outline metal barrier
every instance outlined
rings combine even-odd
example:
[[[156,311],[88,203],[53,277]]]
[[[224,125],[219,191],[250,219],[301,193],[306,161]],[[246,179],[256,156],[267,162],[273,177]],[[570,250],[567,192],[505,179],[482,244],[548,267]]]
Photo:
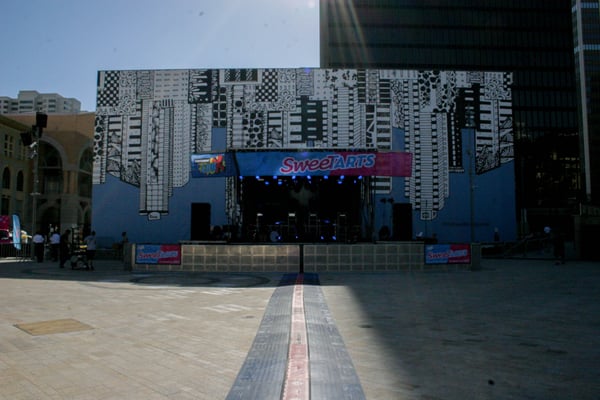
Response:
[[[31,247],[32,243],[23,243],[21,249],[22,250],[17,250],[12,243],[2,243],[0,246],[0,258],[12,257],[23,258],[31,258],[32,251]]]

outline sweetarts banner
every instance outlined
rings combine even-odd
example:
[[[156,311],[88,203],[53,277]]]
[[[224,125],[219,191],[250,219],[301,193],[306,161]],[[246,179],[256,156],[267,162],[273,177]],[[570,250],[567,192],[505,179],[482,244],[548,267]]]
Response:
[[[336,176],[342,175],[351,176],[388,176],[407,177],[411,176],[412,154],[403,152],[379,152],[359,151],[353,152],[319,151],[311,152],[239,152],[235,154],[240,176],[323,176],[327,175]]]

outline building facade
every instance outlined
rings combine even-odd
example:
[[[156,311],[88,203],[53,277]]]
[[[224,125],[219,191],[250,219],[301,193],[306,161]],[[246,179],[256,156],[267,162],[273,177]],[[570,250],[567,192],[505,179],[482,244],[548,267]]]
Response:
[[[496,230],[507,240],[515,240],[514,167],[512,109],[512,74],[499,72],[300,68],[296,69],[222,69],[99,71],[94,144],[93,227],[99,235],[118,239],[124,230],[134,242],[165,243],[216,238],[215,228],[233,240],[260,241],[410,240],[421,235],[447,242],[492,241]],[[490,203],[507,211],[507,215],[487,212]]]
[[[29,213],[30,209],[29,194],[30,188],[28,179],[31,173],[28,148],[22,144],[20,134],[31,127],[0,115],[0,148],[2,156],[0,159],[0,172],[2,175],[2,181],[0,203],[0,215],[9,215],[16,214],[23,215]]]
[[[581,147],[585,193],[587,202],[600,207],[600,160],[598,156],[600,152],[600,9],[598,0],[589,1],[581,0],[572,0],[572,18],[574,30],[574,47],[577,87],[577,96],[578,100],[581,142]]]
[[[92,210],[92,170],[93,164],[92,153],[93,133],[95,113],[53,114],[48,116],[47,125],[44,129],[37,145],[27,146],[22,144],[21,132],[30,131],[36,123],[36,112],[27,114],[11,114],[0,116],[0,126],[4,131],[2,135],[2,144],[4,153],[13,156],[0,158],[0,172],[10,179],[4,180],[2,192],[2,215],[19,214],[23,229],[29,232],[39,231],[46,234],[53,228],[62,230],[71,229],[79,234],[90,225]],[[34,169],[36,158],[38,166],[38,186],[34,185],[35,173]],[[34,203],[36,210],[33,214]],[[32,196],[36,196],[35,203]]]
[[[48,114],[57,113],[77,113],[81,111],[81,105],[80,101],[74,98],[67,98],[55,93],[41,93],[31,90],[19,91],[18,98],[12,98],[4,96],[0,96],[0,114],[12,114],[38,112],[43,112]]]
[[[521,236],[538,231],[548,224],[570,230],[570,221],[583,197],[573,53],[573,32],[570,3],[560,0],[510,0],[496,1],[450,0],[428,1],[406,0],[355,0],[349,1],[321,0],[321,67],[333,68],[404,68],[426,71],[448,70],[505,71],[513,74],[513,117],[517,214]]]

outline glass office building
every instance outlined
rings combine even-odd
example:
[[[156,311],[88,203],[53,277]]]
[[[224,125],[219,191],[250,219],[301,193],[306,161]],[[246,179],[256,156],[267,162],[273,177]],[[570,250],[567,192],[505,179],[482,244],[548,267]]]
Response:
[[[524,234],[537,231],[550,224],[570,229],[570,218],[583,198],[574,57],[573,52],[573,30],[570,3],[563,0],[353,0],[320,0],[321,66],[330,68],[343,67],[443,70],[501,71],[513,73],[512,95],[513,99],[517,219]]]
[[[583,172],[586,200],[591,203],[600,204],[600,158],[591,157],[592,154],[600,154],[600,111],[597,107],[600,103],[600,9],[598,0],[572,0],[572,18],[574,30],[574,48],[577,84],[577,91],[580,121],[581,145],[583,157]]]

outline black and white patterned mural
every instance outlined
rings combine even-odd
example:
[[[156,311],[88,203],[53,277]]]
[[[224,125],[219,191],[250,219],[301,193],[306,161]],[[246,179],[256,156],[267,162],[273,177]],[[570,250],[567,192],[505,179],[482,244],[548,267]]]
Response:
[[[139,213],[157,219],[168,213],[173,189],[185,186],[190,178],[190,155],[209,151],[267,149],[371,149],[407,151],[413,154],[413,176],[404,180],[403,192],[422,220],[434,220],[450,194],[450,174],[466,173],[464,150],[465,130],[472,130],[475,154],[470,156],[477,174],[485,174],[513,160],[511,92],[511,74],[486,72],[337,69],[299,69],[209,69],[100,71],[98,75],[97,110],[95,132],[94,185],[104,185],[108,175],[139,189]],[[376,186],[377,193],[389,193],[392,189],[392,178],[379,177]],[[218,149],[214,143],[224,143]]]

